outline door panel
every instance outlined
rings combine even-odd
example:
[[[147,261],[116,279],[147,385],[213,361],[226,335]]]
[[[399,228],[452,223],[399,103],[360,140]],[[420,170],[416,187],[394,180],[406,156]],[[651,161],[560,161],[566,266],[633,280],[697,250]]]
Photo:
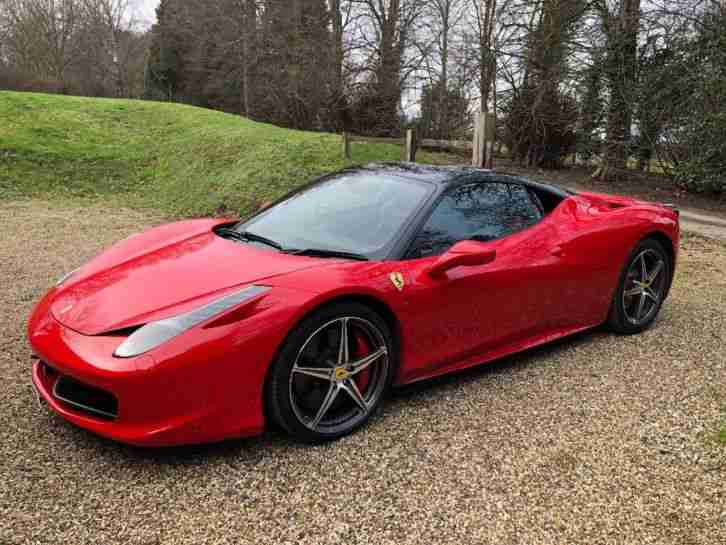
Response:
[[[568,263],[569,239],[562,240],[560,223],[577,222],[569,206],[562,206],[545,218],[527,190],[519,184],[491,181],[454,187],[442,198],[414,241],[412,252],[417,259],[406,262],[411,282],[406,291],[410,309],[404,321],[404,381],[433,374],[463,361],[511,350],[529,345],[535,339],[558,334],[564,326],[580,319],[579,315],[573,317],[572,308],[579,308],[576,300],[581,283],[581,269],[574,268]],[[441,277],[432,277],[425,272],[451,245],[462,240],[490,240],[486,244],[498,254],[494,262],[483,266],[454,268]]]
[[[410,303],[410,312],[404,321],[405,337],[409,346],[404,346],[406,361],[405,380],[419,374],[424,375],[474,356],[484,355],[505,345],[515,344],[546,333],[555,327],[562,296],[562,260],[556,254],[557,243],[551,222],[546,220],[537,225],[506,238],[488,243],[497,253],[497,259],[493,263],[478,267],[461,267],[450,271],[441,277],[431,278],[425,272],[438,258],[425,258],[410,262],[411,285],[406,288]]]

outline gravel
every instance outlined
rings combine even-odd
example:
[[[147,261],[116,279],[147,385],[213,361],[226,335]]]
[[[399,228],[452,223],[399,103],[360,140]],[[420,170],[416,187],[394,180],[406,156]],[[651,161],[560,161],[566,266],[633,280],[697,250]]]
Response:
[[[208,446],[148,451],[115,444],[68,425],[37,404],[31,388],[24,324],[33,304],[59,275],[77,266],[105,246],[161,219],[134,212],[26,201],[0,204],[0,401],[0,543],[144,544],[177,543],[442,544],[489,543],[726,544],[726,447],[716,445],[715,434],[726,417],[726,275],[726,245],[686,236],[681,262],[671,297],[655,327],[639,337],[616,337],[598,330],[478,369],[395,392],[372,423],[362,432],[333,444],[317,447],[297,446],[280,433]]]

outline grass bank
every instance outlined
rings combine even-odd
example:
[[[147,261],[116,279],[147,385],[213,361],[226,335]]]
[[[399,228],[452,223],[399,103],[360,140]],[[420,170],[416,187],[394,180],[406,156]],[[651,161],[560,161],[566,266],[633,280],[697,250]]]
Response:
[[[127,100],[113,100],[24,93],[0,92],[0,200],[28,197],[104,200],[136,208],[153,208],[173,216],[199,216],[225,211],[244,213],[314,177],[350,165],[379,160],[397,160],[400,156],[400,147],[383,144],[354,144],[352,162],[343,158],[340,136],[291,130],[251,121],[242,117],[184,105]],[[447,155],[424,153],[420,155],[421,162],[440,163],[451,160]]]

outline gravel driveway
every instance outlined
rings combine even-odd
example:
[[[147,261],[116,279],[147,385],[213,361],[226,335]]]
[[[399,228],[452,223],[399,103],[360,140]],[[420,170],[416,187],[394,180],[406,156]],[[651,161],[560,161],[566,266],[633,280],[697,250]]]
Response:
[[[31,201],[0,204],[0,422],[0,543],[127,544],[187,543],[495,544],[671,544],[726,544],[726,447],[716,445],[714,435],[726,417],[726,245],[687,236],[673,293],[654,329],[641,336],[628,338],[593,332],[466,373],[397,391],[366,430],[336,443],[316,448],[294,445],[279,433],[212,446],[166,450],[144,450],[121,446],[72,427],[37,405],[31,389],[24,323],[32,305],[58,275],[78,265],[106,245],[159,220],[136,213],[98,208],[76,209]]]

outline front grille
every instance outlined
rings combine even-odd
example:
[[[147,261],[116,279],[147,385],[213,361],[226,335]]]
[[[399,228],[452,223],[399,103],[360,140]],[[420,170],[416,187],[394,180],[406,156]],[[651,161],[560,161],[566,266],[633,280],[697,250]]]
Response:
[[[84,384],[66,376],[60,375],[55,384],[53,390],[53,396],[58,400],[79,412],[84,413],[105,420],[113,420],[117,418],[118,414],[118,402],[114,395],[103,390]]]

